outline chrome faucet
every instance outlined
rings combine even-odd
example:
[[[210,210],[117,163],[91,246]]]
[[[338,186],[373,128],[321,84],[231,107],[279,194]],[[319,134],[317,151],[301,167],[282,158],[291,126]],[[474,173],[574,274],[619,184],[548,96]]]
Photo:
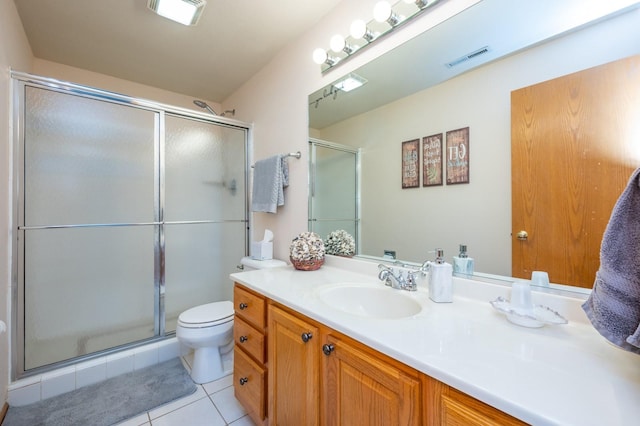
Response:
[[[379,268],[378,279],[385,282],[385,285],[396,289],[400,289],[410,291],[417,291],[417,284],[415,274],[411,271],[407,271],[406,277],[404,277],[402,271],[398,271],[396,275],[393,269],[379,263],[378,268]]]

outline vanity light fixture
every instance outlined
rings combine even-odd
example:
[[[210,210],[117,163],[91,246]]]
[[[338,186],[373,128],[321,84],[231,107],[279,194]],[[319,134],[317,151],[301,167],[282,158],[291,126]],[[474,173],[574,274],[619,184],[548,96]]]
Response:
[[[329,44],[332,55],[328,55],[328,50],[318,47],[313,53],[313,59],[315,63],[321,66],[321,72],[326,72],[341,62],[349,58],[365,47],[422,13],[443,0],[398,0],[392,5],[387,1],[378,1],[375,5],[373,12],[374,19],[367,23],[363,20],[359,19],[354,20],[350,27],[350,36],[345,39],[342,35],[337,34],[332,37]]]
[[[196,25],[206,4],[206,0],[148,0],[147,7],[159,15],[187,26],[192,26]]]
[[[358,88],[367,83],[367,80],[363,77],[359,75],[354,73],[350,73],[345,77],[339,80],[333,84],[336,88],[345,92],[349,92],[350,91]]]
[[[387,22],[391,27],[395,27],[403,19],[394,12],[390,4],[386,1],[379,1],[374,7],[374,18],[378,23]]]

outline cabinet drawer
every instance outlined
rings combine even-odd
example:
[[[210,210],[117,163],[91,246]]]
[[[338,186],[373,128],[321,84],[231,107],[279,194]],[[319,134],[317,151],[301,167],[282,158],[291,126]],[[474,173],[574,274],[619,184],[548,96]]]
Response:
[[[235,345],[243,350],[254,358],[258,363],[265,364],[265,341],[264,334],[256,329],[240,318],[239,317],[235,319],[234,326],[234,339]]]
[[[241,349],[234,347],[234,385],[235,395],[238,400],[243,406],[251,417],[256,423],[260,423],[266,418],[265,383],[265,370],[251,359]]]
[[[234,302],[235,314],[254,326],[260,330],[264,330],[266,323],[265,308],[266,302],[264,298],[248,291],[236,285],[234,288]]]

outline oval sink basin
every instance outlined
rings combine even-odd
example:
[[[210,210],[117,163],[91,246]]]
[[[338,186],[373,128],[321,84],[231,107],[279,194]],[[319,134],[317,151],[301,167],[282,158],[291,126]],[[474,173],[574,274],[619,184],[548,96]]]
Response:
[[[371,318],[390,319],[406,318],[419,313],[422,309],[421,304],[401,291],[386,287],[382,284],[378,287],[354,284],[343,284],[341,285],[333,285],[322,288],[317,291],[318,298],[333,308],[352,314]]]

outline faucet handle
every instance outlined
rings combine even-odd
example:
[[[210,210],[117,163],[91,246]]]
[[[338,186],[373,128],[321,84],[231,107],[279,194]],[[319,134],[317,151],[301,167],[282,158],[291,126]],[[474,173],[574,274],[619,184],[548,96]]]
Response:
[[[405,289],[409,291],[417,291],[417,285],[416,272],[411,271],[407,271],[407,276],[405,282]]]

